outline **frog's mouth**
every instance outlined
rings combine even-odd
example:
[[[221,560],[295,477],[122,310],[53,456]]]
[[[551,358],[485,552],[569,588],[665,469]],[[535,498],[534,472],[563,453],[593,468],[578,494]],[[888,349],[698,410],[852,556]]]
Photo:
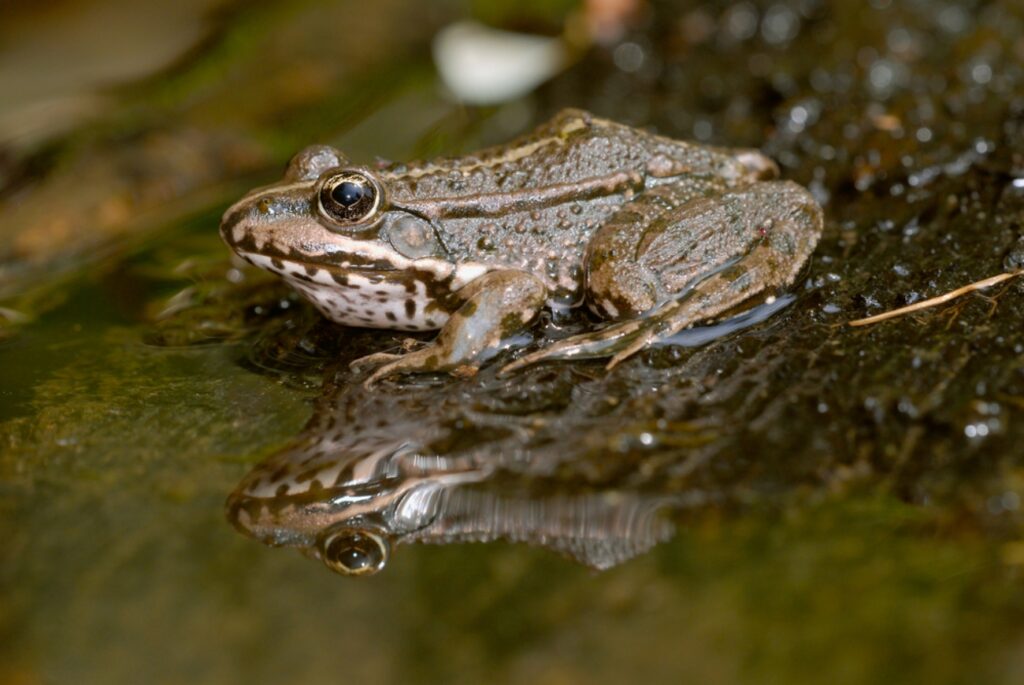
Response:
[[[387,247],[372,240],[358,240],[335,234],[325,237],[319,224],[307,225],[299,223],[273,231],[255,231],[245,223],[247,215],[239,211],[225,215],[220,228],[221,239],[244,260],[262,267],[265,260],[270,270],[282,272],[287,263],[290,276],[302,271],[311,272],[318,270],[356,270],[368,272],[388,272],[406,268],[408,260]]]
[[[302,281],[312,285],[329,286],[349,286],[349,276],[357,276],[371,283],[400,281],[404,286],[419,281],[426,284],[447,282],[457,270],[455,265],[438,259],[428,258],[413,260],[406,258],[389,259],[368,257],[346,253],[324,253],[323,257],[294,252],[287,253],[271,250],[255,251],[236,249],[237,255],[251,264],[279,275],[287,279]]]
[[[311,277],[320,271],[339,273],[355,271],[368,274],[377,272],[388,273],[403,269],[402,265],[398,264],[392,259],[367,257],[362,255],[336,252],[325,252],[321,255],[304,253],[293,250],[286,252],[267,246],[256,250],[254,245],[237,245],[234,250],[244,259],[255,265],[278,273],[284,276],[299,276],[303,273]]]
[[[347,259],[337,262],[326,260],[308,259],[297,259],[290,257],[281,259],[270,258],[270,266],[263,267],[275,270],[283,276],[308,281],[318,281],[324,277],[328,277],[339,285],[345,285],[345,279],[349,274],[356,273],[368,279],[381,278],[391,278],[401,270],[392,264]],[[322,280],[326,285],[326,279]]]
[[[243,259],[253,265],[276,274],[298,286],[303,284],[307,287],[318,288],[367,288],[376,285],[386,288],[399,287],[411,293],[424,286],[429,289],[447,283],[455,270],[450,264],[417,264],[404,268],[388,264],[340,262],[320,262],[309,259],[298,260],[290,257],[284,258],[239,252]]]

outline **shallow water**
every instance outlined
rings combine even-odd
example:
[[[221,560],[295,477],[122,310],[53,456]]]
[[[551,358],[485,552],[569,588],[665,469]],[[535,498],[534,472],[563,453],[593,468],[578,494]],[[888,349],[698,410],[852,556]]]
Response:
[[[999,272],[1020,241],[1023,219],[1024,16],[1016,3],[726,3],[658,3],[617,47],[594,48],[560,76],[521,101],[492,109],[463,109],[446,101],[429,64],[429,36],[465,9],[387,1],[373,5],[272,3],[227,7],[206,38],[155,77],[108,92],[105,106],[39,147],[4,145],[0,158],[0,540],[0,682],[541,682],[1013,683],[1024,677],[1023,543],[1024,291],[1019,280],[935,310],[855,331],[844,322],[938,294]],[[693,347],[665,345],[606,373],[601,362],[547,364],[502,381],[494,375],[510,350],[472,379],[422,377],[364,390],[346,363],[366,353],[396,348],[407,335],[347,329],[324,322],[286,287],[232,263],[215,230],[221,210],[247,188],[273,179],[291,152],[312,140],[335,142],[361,161],[453,153],[504,139],[563,106],[578,106],[675,136],[762,147],[826,205],[826,231],[810,265],[770,317]],[[674,537],[600,574],[540,546],[502,542],[396,546],[384,570],[369,579],[344,579],[292,550],[268,548],[239,534],[225,518],[225,499],[254,467],[334,418],[350,437],[380,418],[439,457],[469,455],[501,472],[495,493],[629,493],[672,498]],[[495,3],[474,10],[505,27],[557,29],[559,17]],[[589,325],[577,316],[539,322],[537,343]],[[347,41],[330,40],[350,21]]]

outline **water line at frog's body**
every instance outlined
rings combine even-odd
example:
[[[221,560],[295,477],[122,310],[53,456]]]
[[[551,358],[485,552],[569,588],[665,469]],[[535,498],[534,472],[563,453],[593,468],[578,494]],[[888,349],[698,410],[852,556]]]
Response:
[[[733,333],[747,329],[764,321],[791,304],[796,300],[796,296],[792,294],[786,294],[774,298],[738,315],[711,325],[688,328],[665,339],[653,343],[654,346],[667,346],[672,345],[686,347],[698,347]]]

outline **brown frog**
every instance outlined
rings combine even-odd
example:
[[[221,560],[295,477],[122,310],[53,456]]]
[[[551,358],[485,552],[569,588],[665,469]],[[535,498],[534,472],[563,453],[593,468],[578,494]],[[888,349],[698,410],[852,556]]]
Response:
[[[553,343],[504,367],[503,373],[544,360],[611,356],[609,368],[650,344],[791,282],[814,248],[822,230],[822,209],[805,189],[793,182],[774,180],[779,170],[771,160],[755,150],[718,148],[670,139],[574,110],[565,110],[532,132],[508,144],[465,156],[371,168],[352,164],[339,150],[325,146],[308,147],[291,160],[283,182],[251,192],[227,210],[220,229],[225,242],[244,260],[283,276],[331,320],[347,325],[415,331],[440,329],[439,335],[428,346],[403,354],[375,354],[358,363],[379,365],[366,384],[400,372],[472,372],[511,337],[526,330],[541,309],[586,306],[609,324]]]

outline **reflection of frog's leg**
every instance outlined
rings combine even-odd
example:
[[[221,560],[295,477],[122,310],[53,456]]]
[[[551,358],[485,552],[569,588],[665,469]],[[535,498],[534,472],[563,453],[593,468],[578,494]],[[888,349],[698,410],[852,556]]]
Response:
[[[501,342],[526,328],[543,305],[547,292],[542,282],[532,275],[520,271],[509,270],[489,272],[470,283],[459,292],[465,303],[451,315],[433,343],[422,349],[393,357],[371,375],[364,384],[370,386],[380,379],[398,373],[413,372],[457,371],[476,369],[481,353],[498,348]],[[355,363],[362,365],[363,359]]]
[[[620,321],[593,333],[573,336],[514,362],[502,371],[510,371],[542,360],[612,356],[610,367],[653,342],[663,339],[693,324],[725,312],[762,291],[790,283],[815,246],[822,224],[821,210],[807,191],[794,183],[777,181],[756,183],[717,195],[676,202],[678,196],[671,186],[658,187],[624,206],[595,236],[587,255],[587,289],[590,306],[603,316]]]

